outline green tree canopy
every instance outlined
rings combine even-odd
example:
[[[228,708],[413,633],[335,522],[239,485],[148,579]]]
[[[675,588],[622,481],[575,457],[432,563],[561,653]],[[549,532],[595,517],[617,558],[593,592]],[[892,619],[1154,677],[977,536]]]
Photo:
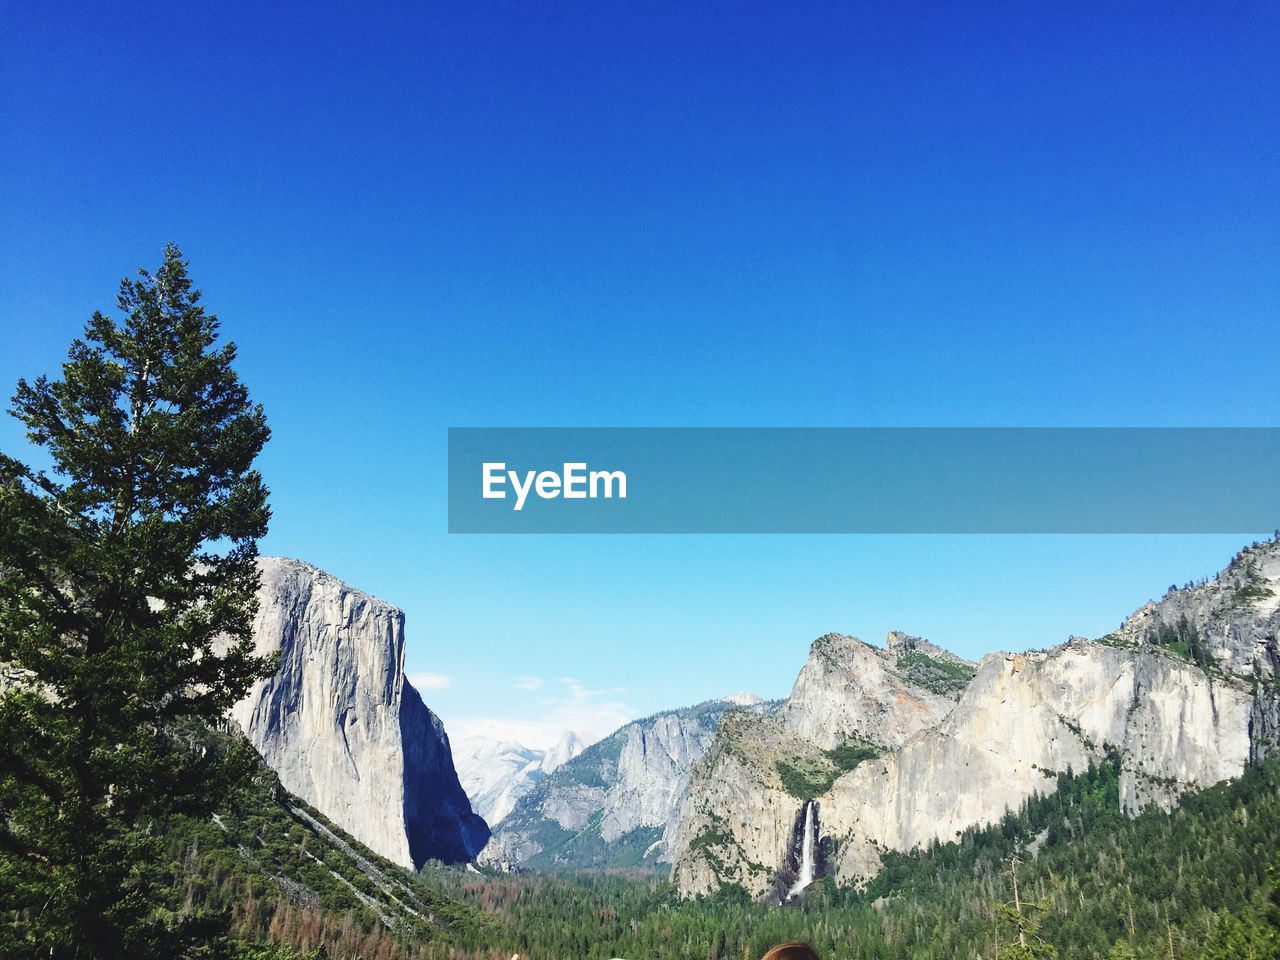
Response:
[[[207,750],[199,732],[218,721],[268,665],[252,655],[251,634],[257,590],[256,544],[268,523],[267,491],[253,463],[269,436],[266,419],[234,372],[235,344],[218,342],[219,321],[203,309],[179,249],[169,244],[159,270],[121,281],[118,320],[96,312],[71,348],[59,379],[19,380],[11,411],[49,460],[42,470],[0,453],[0,743],[0,873],[0,955],[91,958],[169,956],[200,926],[198,918],[167,918],[156,909],[155,836],[164,819],[175,812],[200,813],[225,800],[244,759],[237,751]]]

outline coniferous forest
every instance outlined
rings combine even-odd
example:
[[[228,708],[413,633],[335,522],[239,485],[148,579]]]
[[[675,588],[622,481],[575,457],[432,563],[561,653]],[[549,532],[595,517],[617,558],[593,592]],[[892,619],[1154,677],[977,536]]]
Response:
[[[327,848],[308,823],[290,812],[287,794],[262,788],[242,799],[238,819],[177,823],[171,834],[176,910],[206,910],[235,917],[228,955],[280,959],[301,956],[474,960],[511,957],[636,957],[750,960],[781,940],[809,939],[824,956],[855,958],[1053,957],[1070,958],[1264,958],[1276,956],[1280,940],[1280,761],[1270,760],[1235,781],[1188,796],[1172,813],[1151,810],[1132,820],[1120,812],[1115,764],[1060,776],[1056,794],[1036,797],[994,826],[966,831],[957,841],[912,854],[887,853],[883,872],[862,892],[837,887],[827,878],[794,905],[769,908],[731,890],[695,902],[680,901],[662,875],[633,872],[485,875],[437,865],[411,876],[367,853]],[[420,916],[386,910],[387,899],[352,860],[371,859]],[[320,894],[309,904],[289,895],[290,880]]]

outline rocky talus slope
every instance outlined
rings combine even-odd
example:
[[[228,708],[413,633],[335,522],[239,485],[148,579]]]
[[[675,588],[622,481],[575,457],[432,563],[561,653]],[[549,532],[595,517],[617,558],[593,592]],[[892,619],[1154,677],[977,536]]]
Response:
[[[668,859],[675,826],[693,766],[709,746],[722,716],[730,708],[749,710],[767,709],[756,696],[744,694],[659,714],[630,723],[555,770],[517,801],[515,808],[498,826],[479,860],[497,868],[569,868],[636,865]]]
[[[1136,611],[1118,631],[1094,642],[1077,638],[1048,652],[988,655],[975,667],[924,642],[893,633],[884,651],[842,636],[816,640],[793,693],[776,718],[726,715],[713,745],[694,770],[675,840],[673,876],[683,896],[700,895],[734,882],[756,897],[776,897],[795,873],[796,834],[807,800],[817,801],[823,872],[849,883],[865,882],[877,871],[883,849],[905,850],[953,838],[966,826],[992,822],[1035,792],[1051,787],[1057,773],[1116,755],[1121,765],[1121,805],[1132,814],[1147,805],[1170,806],[1183,792],[1238,776],[1251,761],[1274,749],[1280,729],[1280,692],[1277,688],[1277,634],[1280,627],[1280,544],[1270,541],[1245,550],[1213,581],[1178,589]]]
[[[403,869],[378,855],[282,787],[276,774],[262,763],[229,806],[210,818],[171,818],[163,827],[170,859],[181,868],[180,880],[169,889],[169,908],[178,913],[191,910],[193,902],[210,911],[240,911],[237,937],[249,940],[283,940],[297,946],[328,946],[327,956],[400,956],[400,946],[443,939],[479,920],[475,910],[446,895],[420,873]],[[224,749],[225,738],[210,731],[205,748]]]
[[[280,655],[276,675],[257,683],[231,714],[284,786],[384,858],[411,869],[430,859],[458,862],[472,859],[488,840],[488,827],[473,811],[457,778],[445,729],[404,676],[404,615],[400,610],[355,589],[309,564],[285,558],[262,558],[259,606],[254,628],[256,653]]]

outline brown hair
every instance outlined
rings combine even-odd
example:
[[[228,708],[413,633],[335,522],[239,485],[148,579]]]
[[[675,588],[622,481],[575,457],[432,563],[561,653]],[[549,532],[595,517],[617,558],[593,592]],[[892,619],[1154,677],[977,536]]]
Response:
[[[762,960],[820,960],[818,953],[810,944],[802,941],[791,941],[778,944],[767,951]]]

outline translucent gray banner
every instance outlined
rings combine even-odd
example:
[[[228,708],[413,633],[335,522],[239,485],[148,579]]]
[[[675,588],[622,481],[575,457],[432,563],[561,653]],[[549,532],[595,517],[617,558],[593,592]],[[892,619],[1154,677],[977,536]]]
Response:
[[[1280,428],[454,428],[449,430],[449,531],[455,533],[1265,533],[1280,525]]]

